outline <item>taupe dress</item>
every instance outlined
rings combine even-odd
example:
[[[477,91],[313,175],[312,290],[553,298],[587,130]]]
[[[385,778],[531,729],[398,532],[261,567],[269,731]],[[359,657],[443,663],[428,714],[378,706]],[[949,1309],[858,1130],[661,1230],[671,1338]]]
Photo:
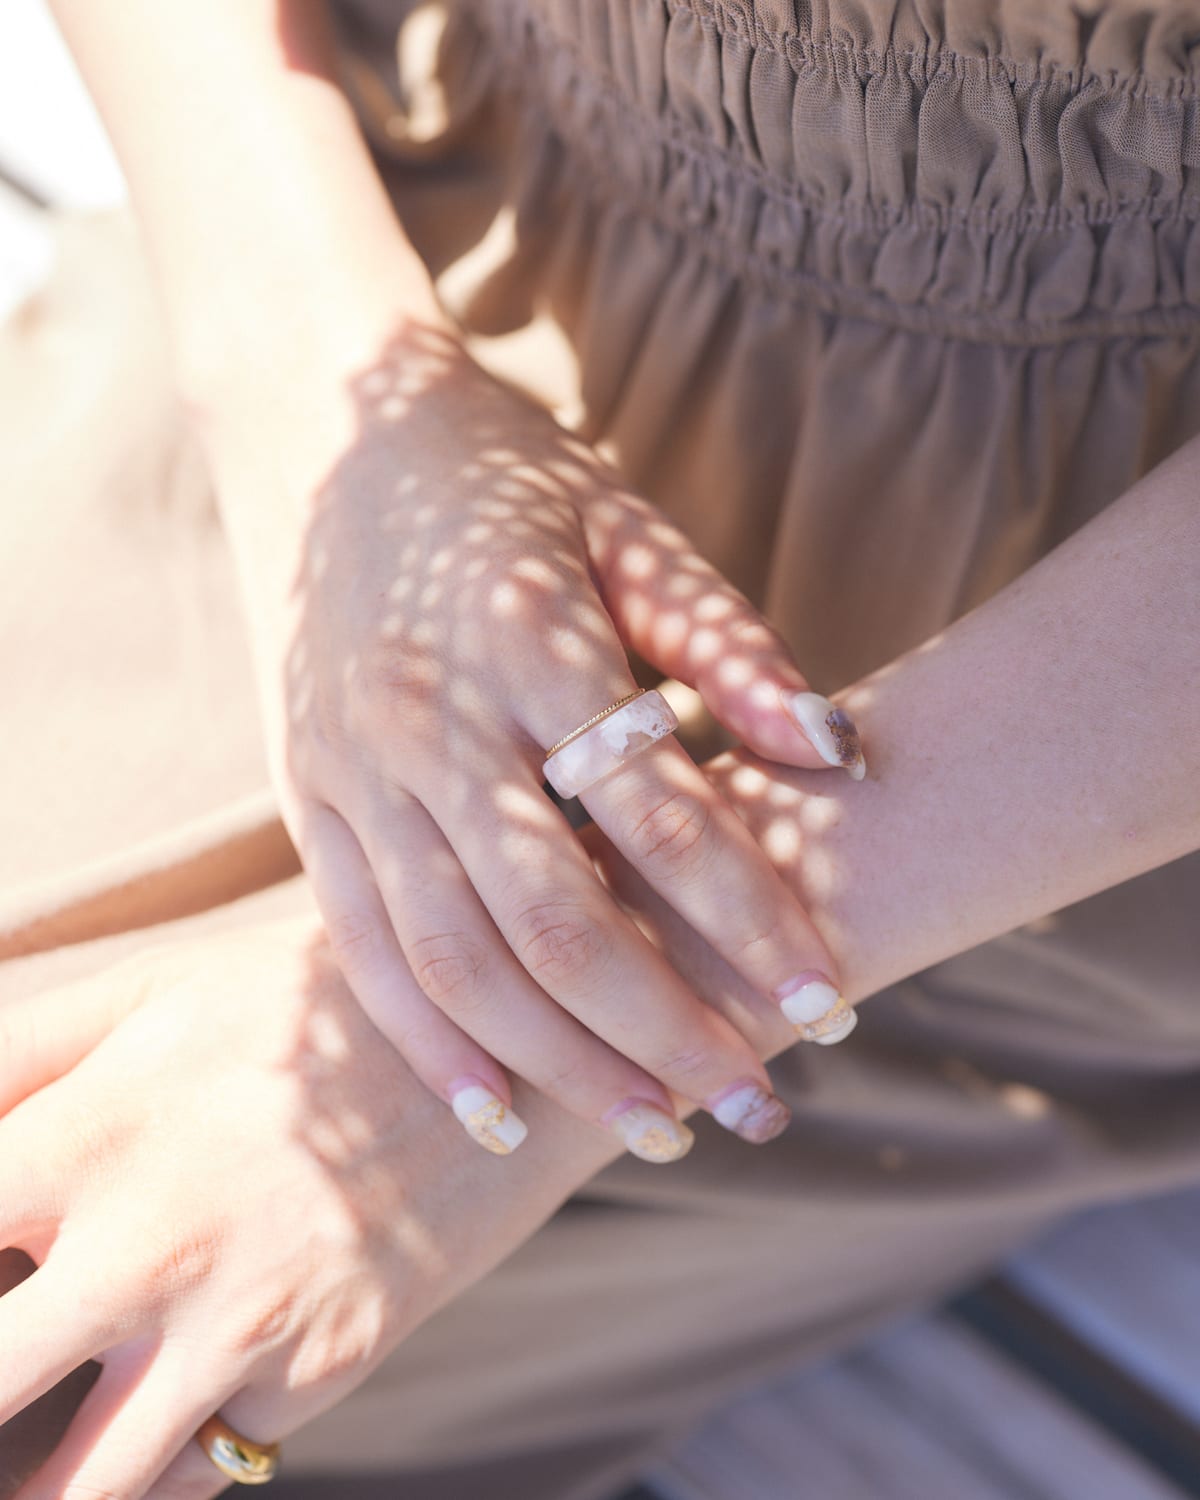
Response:
[[[349,85],[407,227],[481,357],[597,443],[777,620],[813,681],[829,691],[922,640],[1017,575],[1200,429],[1200,3],[1065,0],[480,0],[442,8],[385,1],[341,5]],[[596,1495],[736,1385],[797,1358],[841,1347],[891,1313],[970,1276],[1055,1214],[1200,1177],[1199,864],[1194,856],[935,968],[874,999],[852,1044],[816,1058],[800,1050],[773,1068],[797,1113],[790,1137],[757,1153],[701,1123],[699,1149],[669,1172],[627,1160],[605,1172],[499,1272],[417,1333],[350,1402],[289,1444],[294,1463],[405,1471],[419,1500],[581,1500]],[[143,274],[124,223],[65,226],[56,281],[0,339],[0,462],[13,546],[0,557],[0,924],[11,949],[51,950],[0,967],[0,988],[47,981],[98,963],[146,922],[219,903],[261,884],[272,911],[298,898],[278,839],[253,833],[269,804],[232,583],[200,465],[180,436]],[[132,929],[127,938],[60,946],[90,934]]]

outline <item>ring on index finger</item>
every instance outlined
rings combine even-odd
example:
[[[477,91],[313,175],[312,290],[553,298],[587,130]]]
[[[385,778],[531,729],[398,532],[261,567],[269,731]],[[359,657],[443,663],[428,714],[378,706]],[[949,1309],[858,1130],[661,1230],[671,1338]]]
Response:
[[[680,722],[664,697],[656,690],[638,690],[608,706],[555,743],[546,754],[542,775],[563,799],[575,798],[602,778],[674,731]]]

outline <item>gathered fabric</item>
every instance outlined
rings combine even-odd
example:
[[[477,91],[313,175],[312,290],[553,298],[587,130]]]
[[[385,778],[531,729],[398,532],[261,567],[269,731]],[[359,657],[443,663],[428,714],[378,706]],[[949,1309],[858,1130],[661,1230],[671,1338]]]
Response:
[[[1086,10],[1028,0],[832,0],[450,0],[433,46],[429,7],[344,0],[348,80],[404,221],[480,357],[548,401],[770,613],[817,684],[829,691],[923,641],[1015,577],[1200,429],[1200,123],[1197,116],[1200,3],[1107,3]],[[534,330],[553,335],[542,358],[531,357]]]
[[[771,615],[815,687],[828,692],[928,639],[1017,576],[1200,430],[1200,259],[1196,109],[1200,0],[336,0],[344,75],[399,216],[474,353],[592,442]],[[423,1500],[466,1500],[484,1490],[535,1500],[596,1500],[745,1382],[847,1346],[885,1320],[966,1280],[1063,1212],[1200,1177],[1200,1020],[1196,992],[1200,858],[1193,855],[925,971],[872,998],[846,1047],[794,1049],[771,1065],[794,1125],[760,1152],[702,1119],[688,1160],[665,1170],[625,1158],[603,1173],[496,1272],[421,1327],[348,1401],[288,1441],[293,1472],[386,1471]],[[119,220],[59,223],[60,260],[52,283],[0,332],[0,489],[20,496],[18,545],[0,552],[0,696],[10,709],[0,743],[0,999],[85,975],[167,936],[196,936],[312,907],[267,786],[245,635],[204,464],[185,432],[137,236]]]

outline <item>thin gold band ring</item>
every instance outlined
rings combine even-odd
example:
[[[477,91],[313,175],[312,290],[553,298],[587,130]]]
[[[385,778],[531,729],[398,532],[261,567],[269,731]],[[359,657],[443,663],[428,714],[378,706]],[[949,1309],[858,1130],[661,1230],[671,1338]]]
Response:
[[[584,722],[554,744],[545,753],[544,758],[548,760],[560,750],[583,734],[589,729],[629,703],[645,694],[646,689],[637,689],[616,701]]]

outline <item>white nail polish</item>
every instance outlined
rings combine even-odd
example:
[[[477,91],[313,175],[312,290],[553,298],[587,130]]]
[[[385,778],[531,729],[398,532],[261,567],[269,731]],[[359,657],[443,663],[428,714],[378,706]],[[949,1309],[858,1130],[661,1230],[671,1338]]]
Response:
[[[712,1117],[724,1128],[752,1143],[759,1144],[772,1140],[785,1130],[791,1117],[791,1112],[783,1101],[754,1082],[731,1087],[711,1105]]]
[[[788,711],[802,732],[827,764],[845,769],[856,780],[862,780],[866,774],[866,765],[862,752],[857,729],[852,719],[844,711],[822,695],[810,692],[783,695]]]
[[[635,1102],[620,1108],[619,1114],[606,1116],[604,1123],[622,1139],[629,1153],[649,1162],[664,1163],[675,1161],[687,1154],[694,1142],[694,1135],[688,1127],[655,1106],[647,1103]]]
[[[857,1023],[857,1015],[832,984],[822,980],[810,980],[800,985],[794,990],[779,996],[780,1007],[783,1014],[797,1029],[805,1040],[822,1045],[831,1045],[844,1039],[853,1031]]]
[[[450,1101],[453,1112],[473,1139],[493,1154],[508,1155],[524,1141],[528,1133],[527,1127],[517,1114],[483,1085],[471,1084],[457,1090]]]

